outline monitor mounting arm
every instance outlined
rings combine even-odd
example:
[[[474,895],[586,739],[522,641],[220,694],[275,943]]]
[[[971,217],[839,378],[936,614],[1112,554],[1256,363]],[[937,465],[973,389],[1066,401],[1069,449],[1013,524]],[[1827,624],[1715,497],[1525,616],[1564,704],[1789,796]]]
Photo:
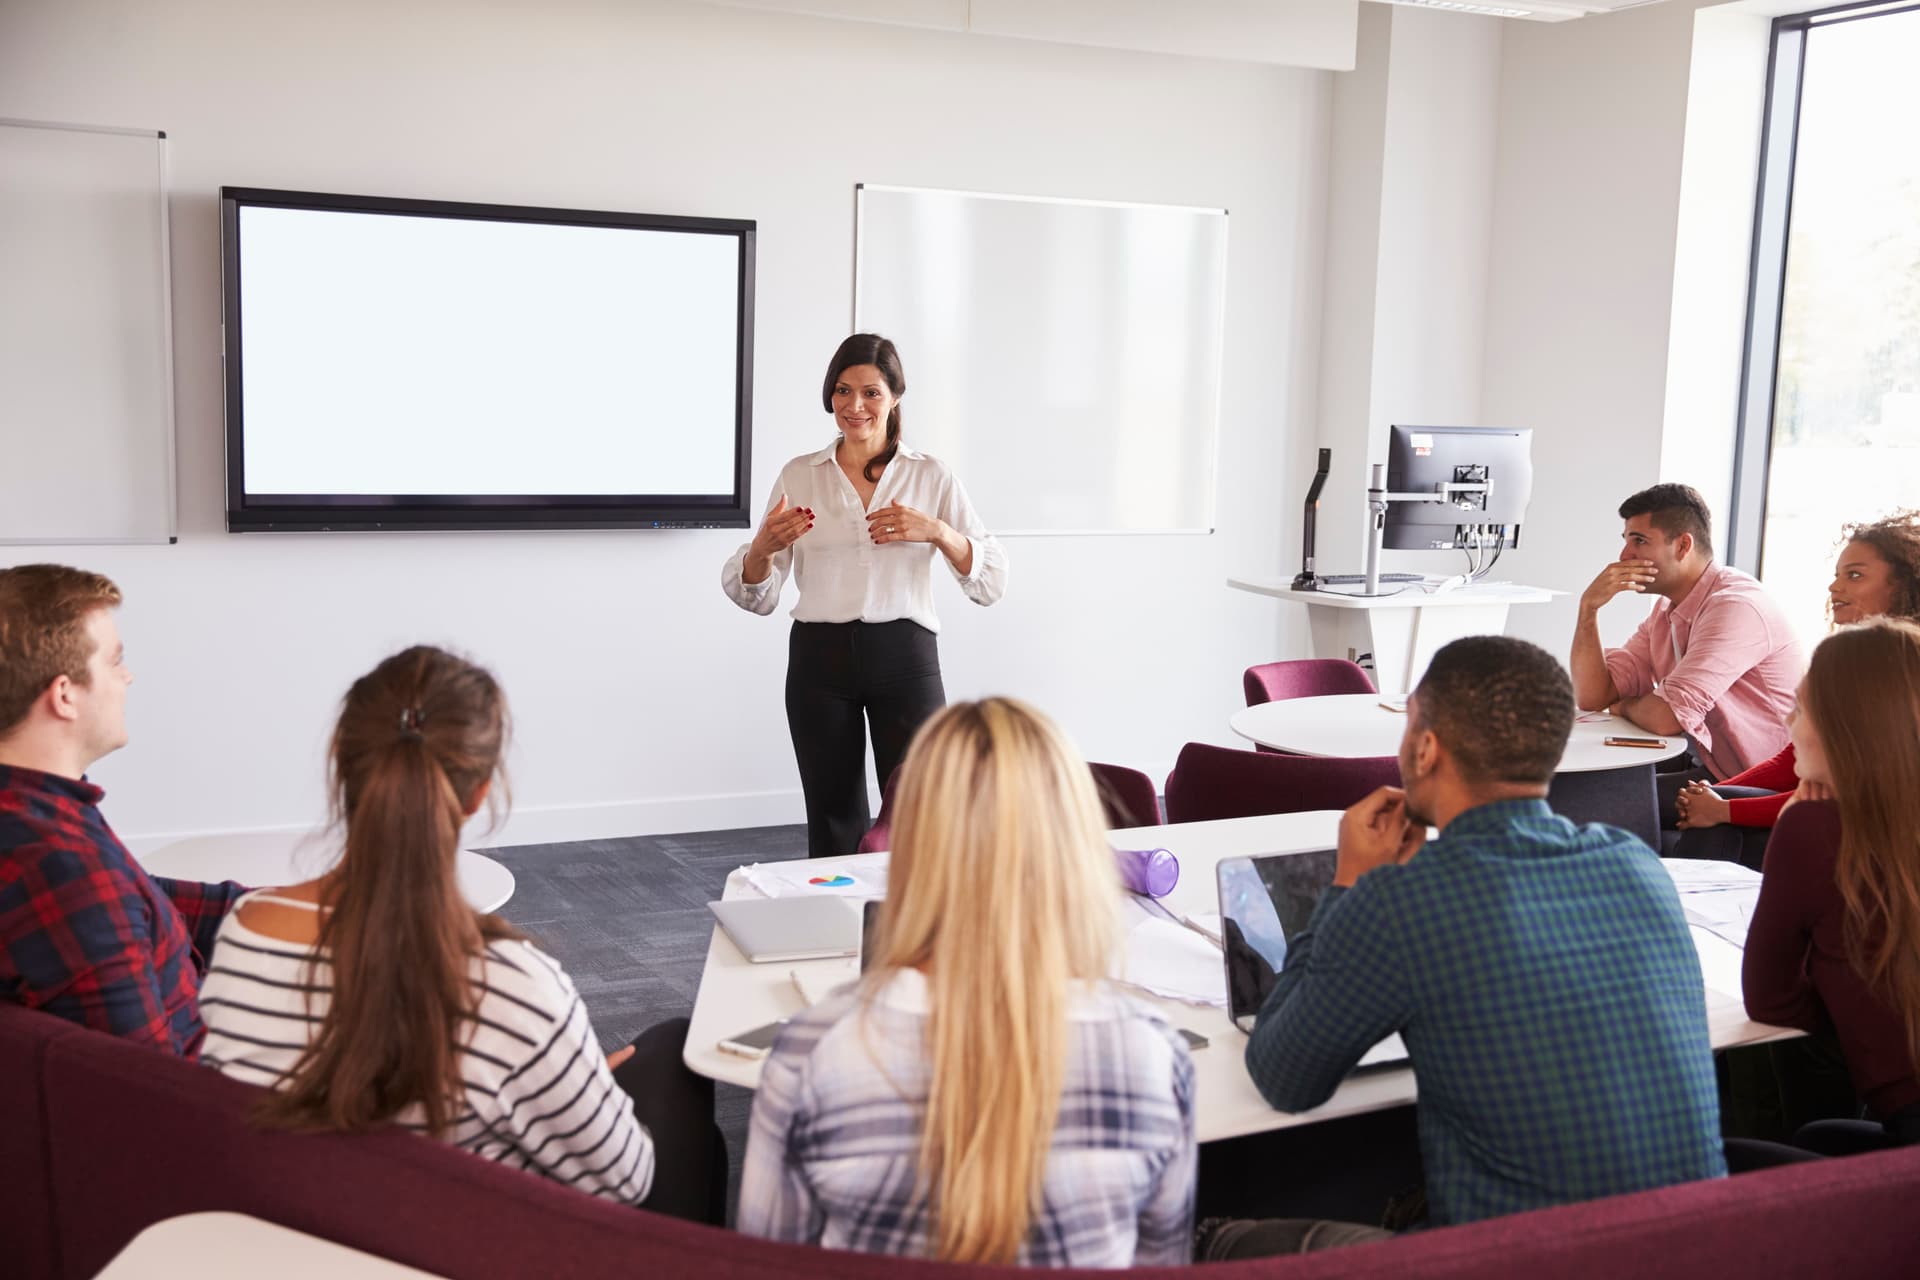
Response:
[[[1468,493],[1492,493],[1492,482],[1450,482],[1437,485],[1432,491],[1395,493],[1386,490],[1386,464],[1376,463],[1371,466],[1368,493],[1369,531],[1365,562],[1364,587],[1358,594],[1364,596],[1379,596],[1379,559],[1384,537],[1384,526],[1389,504],[1393,502],[1452,503],[1467,509],[1475,509],[1460,498]]]

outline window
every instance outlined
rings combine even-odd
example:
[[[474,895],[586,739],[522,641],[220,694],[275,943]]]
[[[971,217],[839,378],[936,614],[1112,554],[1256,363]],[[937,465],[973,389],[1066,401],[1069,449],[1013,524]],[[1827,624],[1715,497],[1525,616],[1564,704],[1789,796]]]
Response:
[[[1842,525],[1920,503],[1920,126],[1920,4],[1855,5],[1781,19],[1775,25],[1756,218],[1747,351],[1733,502],[1726,539],[1728,561],[1758,573],[1793,615],[1817,630],[1818,614],[1800,604],[1825,597]]]

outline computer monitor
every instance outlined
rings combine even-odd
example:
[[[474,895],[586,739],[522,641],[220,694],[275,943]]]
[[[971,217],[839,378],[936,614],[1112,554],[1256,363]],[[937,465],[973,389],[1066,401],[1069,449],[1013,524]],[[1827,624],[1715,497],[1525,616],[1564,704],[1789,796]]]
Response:
[[[1438,492],[1443,484],[1486,484],[1486,490],[1457,492],[1444,502],[1393,501],[1386,505],[1383,547],[1394,550],[1462,549],[1516,547],[1533,485],[1530,458],[1531,429],[1405,426],[1391,426],[1386,482],[1388,491],[1395,494]]]

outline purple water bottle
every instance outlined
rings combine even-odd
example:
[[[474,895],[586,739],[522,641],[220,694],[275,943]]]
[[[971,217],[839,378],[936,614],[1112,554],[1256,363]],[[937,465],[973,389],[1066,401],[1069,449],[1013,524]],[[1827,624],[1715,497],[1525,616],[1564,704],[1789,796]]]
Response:
[[[1142,850],[1113,850],[1123,886],[1132,892],[1155,898],[1164,897],[1174,889],[1179,877],[1179,864],[1177,859],[1168,849],[1157,848]]]

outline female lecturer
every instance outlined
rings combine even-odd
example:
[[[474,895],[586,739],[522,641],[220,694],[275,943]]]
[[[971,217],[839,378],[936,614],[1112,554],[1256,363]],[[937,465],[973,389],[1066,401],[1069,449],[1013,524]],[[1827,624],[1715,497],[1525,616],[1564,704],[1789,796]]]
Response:
[[[772,614],[790,571],[800,586],[790,638],[785,702],[807,810],[810,857],[853,853],[870,823],[864,776],[863,712],[872,735],[877,781],[884,786],[922,722],[945,704],[930,581],[935,553],[944,558],[965,596],[981,606],[995,603],[1004,591],[1007,558],[979,520],[958,480],[942,462],[902,445],[899,401],[907,386],[894,343],[873,334],[856,334],[843,341],[830,362],[822,392],[823,407],[834,416],[839,436],[828,448],[790,460],[781,471],[769,509],[753,540],[734,554],[723,569],[723,590],[740,608]]]

